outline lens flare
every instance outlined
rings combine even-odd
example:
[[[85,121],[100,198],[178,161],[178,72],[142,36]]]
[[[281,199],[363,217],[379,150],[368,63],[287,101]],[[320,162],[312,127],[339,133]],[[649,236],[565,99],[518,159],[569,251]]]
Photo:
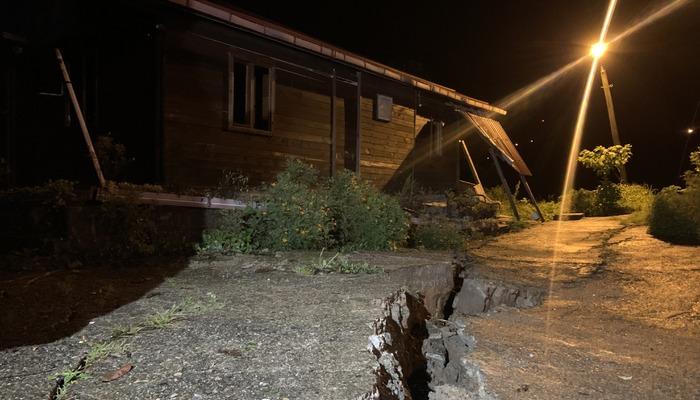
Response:
[[[562,191],[561,201],[559,213],[560,217],[555,232],[553,246],[553,251],[549,277],[549,288],[547,300],[547,309],[545,327],[545,336],[549,336],[551,327],[551,318],[554,282],[556,275],[560,242],[560,237],[562,230],[563,214],[569,212],[571,201],[571,192],[576,172],[577,160],[587,113],[589,101],[599,62],[599,57],[593,57],[580,105],[568,159],[565,179]],[[617,0],[611,0],[609,4],[608,8],[599,39],[598,43],[604,44],[607,34],[617,2]],[[548,345],[545,345],[544,354],[548,357],[549,349]]]
[[[605,52],[607,48],[607,44],[606,43],[598,42],[600,43],[595,43],[591,48],[591,49],[590,53],[592,57],[596,58],[596,59],[601,57]]]
[[[655,10],[646,16],[634,22],[630,27],[614,37],[609,43],[615,43],[635,33],[641,29],[674,12],[691,2],[691,0],[674,0]]]

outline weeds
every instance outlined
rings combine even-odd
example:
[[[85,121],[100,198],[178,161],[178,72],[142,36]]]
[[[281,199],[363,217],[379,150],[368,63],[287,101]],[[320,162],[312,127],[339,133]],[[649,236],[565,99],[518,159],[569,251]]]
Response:
[[[253,341],[248,341],[242,346],[242,350],[245,352],[249,352],[257,350],[258,346],[258,343]]]
[[[76,383],[77,381],[88,378],[90,376],[82,370],[65,370],[49,377],[49,380],[56,381],[57,383],[57,389],[54,396],[51,398],[58,400],[63,400],[67,398],[68,391],[70,386]]]
[[[145,327],[138,325],[128,325],[126,326],[121,326],[114,328],[111,335],[112,339],[117,339],[125,337],[134,336],[141,332]]]
[[[138,324],[118,327],[114,329],[111,336],[113,340],[125,337],[134,336],[145,330],[156,330],[168,328],[175,322],[188,316],[200,314],[218,307],[217,298],[215,294],[209,292],[205,301],[195,301],[189,297],[184,300],[180,303],[174,305],[167,309],[150,316]]]
[[[103,359],[112,354],[121,353],[125,352],[127,347],[126,341],[122,340],[121,341],[113,340],[109,340],[111,341],[97,343],[91,347],[86,357],[85,363],[86,367],[91,365],[98,361]]]
[[[155,314],[150,317],[143,322],[143,329],[149,329],[154,330],[167,328],[171,325],[177,320],[183,317],[184,315],[180,306],[174,305],[169,309]]]
[[[318,259],[310,263],[297,266],[295,270],[298,274],[310,276],[319,273],[361,274],[374,274],[383,272],[383,268],[372,266],[365,262],[353,262],[338,253],[329,258],[324,258],[322,249]]]

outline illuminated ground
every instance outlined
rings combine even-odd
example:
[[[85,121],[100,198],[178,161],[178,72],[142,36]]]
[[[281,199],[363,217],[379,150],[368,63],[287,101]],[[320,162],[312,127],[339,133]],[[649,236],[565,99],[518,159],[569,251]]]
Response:
[[[615,218],[591,218],[566,223],[560,240],[563,247],[558,254],[553,297],[544,306],[527,310],[508,310],[483,317],[466,318],[478,342],[473,356],[487,377],[487,387],[502,399],[696,399],[700,397],[700,248],[673,246],[651,238],[644,227],[623,228]],[[532,282],[546,285],[551,263],[551,245],[554,222],[502,238],[478,251],[482,258],[481,273],[507,280]],[[547,332],[547,311],[552,325]]]

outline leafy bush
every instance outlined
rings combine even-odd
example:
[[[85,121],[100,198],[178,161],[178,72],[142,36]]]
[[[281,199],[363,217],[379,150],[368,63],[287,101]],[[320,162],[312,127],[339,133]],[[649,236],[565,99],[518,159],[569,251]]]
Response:
[[[596,205],[599,215],[605,216],[622,214],[623,212],[619,204],[622,198],[621,191],[618,185],[606,180],[605,180],[595,189],[595,197]]]
[[[596,188],[594,201],[581,208],[586,211],[577,210],[591,216],[603,216],[619,214],[623,212],[619,204],[622,197],[620,188],[611,181],[611,175],[615,172],[620,172],[632,155],[632,146],[628,144],[623,146],[617,145],[608,147],[600,146],[595,147],[593,151],[587,150],[582,150],[579,154],[578,161],[585,167],[592,169],[601,180],[600,185]]]
[[[407,217],[397,199],[382,193],[366,182],[359,180],[351,171],[342,171],[330,180],[328,187],[328,203],[332,219],[334,224],[332,232],[333,240],[339,246],[352,249],[380,249],[395,248],[406,240],[408,225]]]
[[[339,172],[333,179],[322,181],[313,167],[296,160],[290,160],[285,170],[279,174],[276,181],[264,190],[261,200],[265,207],[264,211],[250,210],[243,213],[231,212],[223,215],[221,225],[205,233],[203,243],[198,247],[198,251],[251,252],[263,250],[304,250],[328,248],[361,249],[383,249],[394,248],[405,241],[408,228],[407,218],[397,200],[380,192],[348,171]]]
[[[692,152],[690,157],[693,168],[685,173],[686,189],[681,189],[675,186],[664,188],[656,197],[653,203],[649,220],[649,233],[660,239],[674,243],[683,244],[700,244],[700,146],[696,151]]]
[[[571,211],[584,213],[587,216],[605,216],[622,214],[624,211],[621,206],[622,194],[619,185],[613,183],[609,181],[603,181],[595,190],[579,189],[574,190],[571,194]]]
[[[333,225],[333,220],[329,209],[327,191],[319,184],[318,173],[313,167],[296,160],[290,160],[286,169],[277,176],[277,181],[269,186],[264,194],[263,199],[266,208],[260,221],[265,224],[265,236],[261,238],[263,247],[276,250],[309,249],[331,248],[334,244],[330,235]]]
[[[444,222],[434,222],[436,223],[423,224],[415,226],[412,237],[413,246],[419,248],[423,248],[431,250],[448,250],[450,249],[461,250],[464,245],[465,238],[460,229],[453,224]]]
[[[677,186],[671,186],[661,190],[661,191],[656,197],[652,207],[649,222],[649,233],[658,238],[672,243],[683,244],[700,244],[700,233],[698,217],[698,212],[700,212],[700,203],[691,204],[688,197]]]
[[[258,211],[251,208],[243,210],[223,210],[219,213],[220,219],[218,226],[214,229],[209,230],[203,233],[201,243],[196,246],[196,250],[201,253],[211,252],[227,254],[244,253],[253,253],[260,250],[260,239],[265,234],[260,230],[265,226],[261,222],[262,214]]]
[[[634,224],[646,224],[648,220],[654,198],[654,192],[650,187],[645,185],[625,184],[619,185],[621,193],[621,198],[619,204],[622,210],[626,213],[630,213],[632,214],[626,222]]]

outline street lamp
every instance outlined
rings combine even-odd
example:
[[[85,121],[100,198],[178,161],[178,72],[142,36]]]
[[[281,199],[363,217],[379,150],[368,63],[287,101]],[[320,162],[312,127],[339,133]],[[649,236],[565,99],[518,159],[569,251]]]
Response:
[[[590,53],[592,57],[596,58],[597,59],[601,57],[605,52],[607,48],[607,44],[603,42],[599,42],[592,45]]]
[[[683,131],[686,135],[686,140],[681,155],[678,172],[677,176],[680,177],[682,173],[685,162],[687,152],[690,141],[695,131],[694,127],[690,127]]]

